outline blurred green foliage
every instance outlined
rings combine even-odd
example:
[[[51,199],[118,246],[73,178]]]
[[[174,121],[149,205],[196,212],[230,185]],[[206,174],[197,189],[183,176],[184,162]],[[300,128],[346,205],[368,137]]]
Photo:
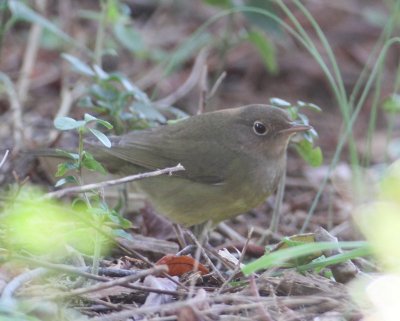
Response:
[[[4,210],[0,216],[0,223],[2,231],[2,246],[11,252],[20,252],[22,251],[37,255],[49,255],[60,258],[68,254],[66,246],[71,246],[80,251],[87,254],[92,254],[94,247],[94,240],[95,228],[89,222],[87,214],[83,208],[73,208],[67,205],[43,198],[43,194],[37,189],[30,187],[20,189],[15,198],[11,198],[12,202],[6,205]],[[109,252],[110,246],[110,242],[103,238],[101,242],[103,243],[102,249],[104,254]]]

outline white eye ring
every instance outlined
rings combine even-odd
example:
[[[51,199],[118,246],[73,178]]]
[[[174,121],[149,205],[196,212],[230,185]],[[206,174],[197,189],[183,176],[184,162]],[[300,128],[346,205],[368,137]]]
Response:
[[[268,131],[265,125],[260,121],[255,121],[253,125],[253,129],[256,135],[265,135],[269,132]]]

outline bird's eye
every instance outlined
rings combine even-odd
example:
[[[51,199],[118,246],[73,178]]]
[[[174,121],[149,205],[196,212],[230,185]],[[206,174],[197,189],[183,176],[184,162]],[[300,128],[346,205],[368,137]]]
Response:
[[[260,121],[256,121],[255,123],[254,121],[253,128],[254,132],[258,135],[265,135],[267,133],[267,129],[265,125],[261,122]]]

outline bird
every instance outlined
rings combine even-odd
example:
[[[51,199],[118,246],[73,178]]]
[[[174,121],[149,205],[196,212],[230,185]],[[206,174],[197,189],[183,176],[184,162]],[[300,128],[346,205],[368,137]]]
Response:
[[[294,134],[311,130],[311,126],[292,121],[283,109],[263,104],[254,104],[245,106],[209,112],[185,118],[174,123],[143,130],[138,130],[116,137],[110,137],[111,148],[94,141],[87,142],[87,148],[112,174],[129,175],[175,166],[180,163],[186,170],[167,175],[153,177],[134,182],[136,188],[145,195],[157,212],[172,221],[186,227],[197,225],[210,221],[214,225],[243,213],[263,203],[276,189],[286,167],[286,153],[289,141]]]

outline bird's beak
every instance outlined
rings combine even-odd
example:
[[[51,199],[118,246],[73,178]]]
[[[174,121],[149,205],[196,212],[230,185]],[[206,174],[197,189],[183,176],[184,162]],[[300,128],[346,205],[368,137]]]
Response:
[[[279,131],[279,133],[286,134],[295,134],[295,133],[307,131],[312,129],[313,127],[308,125],[296,123],[297,122],[291,122],[290,125],[290,127]]]

